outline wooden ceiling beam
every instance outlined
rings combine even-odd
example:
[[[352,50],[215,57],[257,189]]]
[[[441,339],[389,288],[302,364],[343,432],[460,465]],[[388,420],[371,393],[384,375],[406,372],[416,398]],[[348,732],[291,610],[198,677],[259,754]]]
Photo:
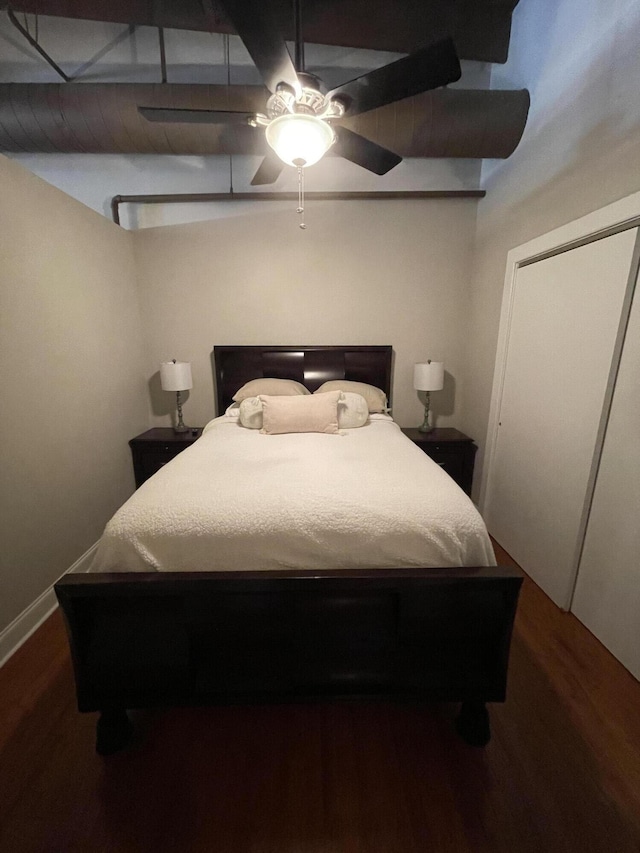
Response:
[[[461,59],[504,63],[507,58],[512,12],[518,0],[305,0],[304,37],[307,42],[353,48],[408,53],[443,36],[452,34]],[[154,0],[15,0],[11,7],[16,11],[47,16],[230,34],[235,32],[227,20],[221,0],[183,0],[179,3],[158,2]],[[274,13],[284,37],[292,41],[295,37],[290,0],[273,0]]]

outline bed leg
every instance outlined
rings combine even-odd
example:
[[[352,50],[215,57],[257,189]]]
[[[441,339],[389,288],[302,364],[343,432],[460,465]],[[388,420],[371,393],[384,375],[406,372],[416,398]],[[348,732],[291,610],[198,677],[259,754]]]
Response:
[[[491,736],[489,714],[484,701],[476,700],[462,702],[461,711],[455,721],[457,732],[465,742],[472,746],[483,747],[489,742]]]
[[[110,755],[124,748],[130,742],[133,728],[125,709],[105,709],[101,713],[96,725],[96,752],[102,756]]]

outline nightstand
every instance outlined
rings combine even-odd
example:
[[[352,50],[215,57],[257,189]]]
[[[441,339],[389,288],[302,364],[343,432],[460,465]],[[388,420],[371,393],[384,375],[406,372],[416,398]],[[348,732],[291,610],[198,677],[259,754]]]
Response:
[[[132,454],[136,486],[138,487],[161,468],[181,452],[195,442],[202,434],[202,428],[190,428],[186,433],[177,433],[171,428],[153,428],[137,436],[129,441]]]
[[[467,494],[471,494],[473,475],[474,461],[477,448],[470,437],[453,428],[435,428],[429,433],[422,433],[416,428],[402,428],[402,432],[445,470]]]

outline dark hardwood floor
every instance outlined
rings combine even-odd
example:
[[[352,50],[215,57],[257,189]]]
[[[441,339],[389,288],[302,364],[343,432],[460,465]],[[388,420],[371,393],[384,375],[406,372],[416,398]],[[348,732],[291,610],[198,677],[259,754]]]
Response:
[[[75,708],[71,668],[61,617],[56,612],[0,671],[0,853],[96,851],[207,851],[211,853],[493,853],[623,853],[640,850],[640,685],[572,615],[561,613],[531,581],[524,582],[512,650],[508,703],[492,706],[493,740],[484,750],[471,748],[456,738],[451,725],[456,707],[364,703],[185,709],[136,714],[141,736],[129,751],[104,759],[94,753],[95,715],[80,715]],[[499,562],[510,562],[499,548]]]

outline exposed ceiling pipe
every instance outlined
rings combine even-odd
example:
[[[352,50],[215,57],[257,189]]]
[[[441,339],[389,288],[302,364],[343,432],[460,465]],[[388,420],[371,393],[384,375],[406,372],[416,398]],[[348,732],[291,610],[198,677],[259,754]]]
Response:
[[[115,195],[111,201],[113,223],[120,224],[119,206],[124,203],[144,204],[237,202],[242,201],[296,201],[299,194],[292,192],[231,192],[227,193],[165,194]],[[444,191],[336,192],[314,192],[306,194],[307,200],[324,201],[375,200],[422,199],[483,198],[486,194],[484,190],[466,190]]]
[[[162,83],[167,83],[167,70],[165,46],[164,31],[162,27],[158,27],[159,44],[161,68],[161,79]]]
[[[257,129],[242,125],[166,124],[146,122],[137,111],[139,105],[212,110],[231,109],[253,112],[261,111],[267,93],[262,87],[184,84],[95,84],[69,83],[65,84],[0,84],[0,151],[17,152],[138,153],[192,155],[236,155],[265,153],[264,135]],[[524,130],[530,98],[526,91],[472,90],[441,88],[341,121],[344,125],[404,157],[467,158],[506,158],[513,152]]]

